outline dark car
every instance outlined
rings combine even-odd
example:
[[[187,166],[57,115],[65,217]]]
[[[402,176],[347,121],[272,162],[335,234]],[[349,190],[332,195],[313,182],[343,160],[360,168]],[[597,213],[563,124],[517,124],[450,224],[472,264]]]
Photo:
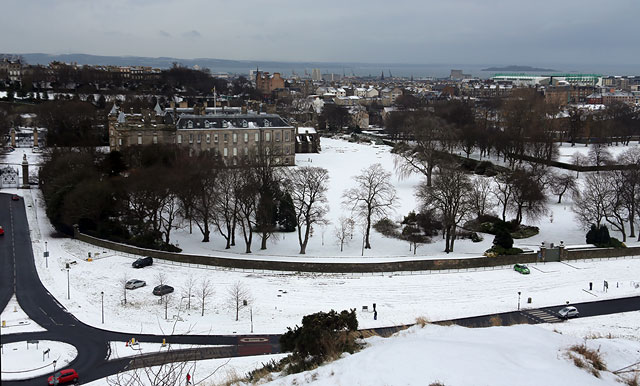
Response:
[[[55,373],[54,375],[48,378],[48,384],[50,385],[68,383],[72,382],[75,383],[78,381],[78,376],[77,372],[73,369],[65,369]]]
[[[145,258],[140,258],[133,262],[132,265],[133,268],[142,268],[147,266],[151,266],[153,264],[153,260],[152,257],[143,257]]]
[[[529,274],[530,272],[529,268],[525,265],[521,264],[515,264],[514,266],[514,270],[522,274]]]
[[[153,290],[153,293],[154,295],[161,296],[174,292],[174,288],[168,285],[158,285],[160,286],[156,286]]]

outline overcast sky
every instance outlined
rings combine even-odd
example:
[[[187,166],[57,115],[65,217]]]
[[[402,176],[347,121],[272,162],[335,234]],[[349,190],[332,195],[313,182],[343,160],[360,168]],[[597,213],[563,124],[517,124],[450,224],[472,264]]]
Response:
[[[640,64],[640,0],[359,0],[181,0],[3,0],[0,9],[0,52],[29,53],[82,53],[104,55],[165,56],[181,58],[209,58],[288,61],[317,61],[407,63],[490,63],[523,64],[565,63]]]

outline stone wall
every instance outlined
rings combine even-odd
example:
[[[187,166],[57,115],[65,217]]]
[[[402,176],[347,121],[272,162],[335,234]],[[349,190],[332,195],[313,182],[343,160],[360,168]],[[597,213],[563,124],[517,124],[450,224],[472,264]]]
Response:
[[[261,256],[255,256],[251,259],[231,258],[175,253],[141,248],[97,238],[81,233],[74,226],[74,237],[87,243],[125,253],[146,256],[150,256],[154,258],[183,263],[206,265],[238,269],[330,273],[373,273],[411,271],[450,270],[489,267],[506,266],[518,263],[524,264],[537,262],[537,253],[525,253],[517,255],[490,257],[482,257],[423,260],[414,260],[371,263],[328,263],[312,262],[313,258],[308,258],[301,255],[300,260],[308,259],[309,262],[299,261],[295,262],[260,260]],[[618,249],[608,248],[577,249],[561,251],[561,260],[573,260],[599,258],[605,258],[640,255],[640,246]]]
[[[536,262],[537,253],[532,253],[509,256],[467,258],[459,259],[446,259],[397,261],[382,263],[324,263],[312,262],[313,258],[301,256],[301,260],[308,259],[310,262],[294,262],[258,260],[262,257],[254,256],[252,260],[196,255],[168,252],[141,248],[96,238],[79,232],[76,226],[74,230],[75,238],[90,244],[126,253],[139,255],[183,263],[208,265],[231,268],[282,271],[332,273],[373,273],[407,271],[416,271],[462,269],[511,265],[517,263],[531,263]]]

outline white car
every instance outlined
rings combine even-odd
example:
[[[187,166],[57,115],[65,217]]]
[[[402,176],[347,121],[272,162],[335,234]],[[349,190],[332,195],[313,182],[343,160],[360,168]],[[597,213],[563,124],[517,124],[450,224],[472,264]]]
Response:
[[[574,317],[576,317],[580,314],[576,307],[572,306],[567,306],[559,311],[558,313],[562,318],[566,319]]]
[[[125,288],[128,289],[134,289],[144,287],[146,284],[146,282],[142,280],[134,279],[130,279],[132,280],[127,281],[125,285]]]

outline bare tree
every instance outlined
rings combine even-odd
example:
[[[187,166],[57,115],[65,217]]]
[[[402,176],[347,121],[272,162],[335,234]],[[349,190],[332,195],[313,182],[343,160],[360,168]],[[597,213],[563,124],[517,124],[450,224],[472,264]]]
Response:
[[[237,209],[236,218],[242,230],[246,248],[244,253],[251,253],[251,247],[253,236],[253,230],[256,224],[256,203],[258,196],[258,191],[256,183],[255,176],[250,169],[241,170],[241,175],[239,175],[240,181],[237,186],[235,193]]]
[[[494,187],[492,191],[493,195],[496,199],[500,205],[501,209],[501,216],[503,221],[506,221],[506,214],[508,209],[511,204],[513,194],[512,187],[510,181],[510,173],[503,173],[495,176],[495,183]]]
[[[594,143],[590,148],[588,154],[588,159],[590,163],[598,167],[598,172],[600,167],[606,164],[612,162],[613,158],[611,154],[604,144],[600,143]]]
[[[191,309],[191,298],[194,293],[194,290],[196,282],[192,274],[188,278],[182,289],[182,297],[188,299],[187,304],[187,309]]]
[[[426,208],[432,208],[436,210],[441,218],[444,229],[445,237],[445,252],[448,253],[453,251],[456,229],[459,224],[467,215],[472,208],[469,198],[469,193],[471,189],[471,183],[467,175],[461,169],[454,167],[440,168],[440,173],[433,179],[432,186],[428,186],[425,181],[419,185],[416,194]]]
[[[595,173],[589,173],[585,179],[584,188],[575,196],[573,209],[582,225],[587,228],[593,224],[599,227],[606,216],[606,204],[612,200],[608,179],[603,175]]]
[[[573,162],[573,164],[576,168],[576,178],[579,178],[580,167],[584,165],[587,161],[586,157],[580,153],[576,153],[572,156]]]
[[[167,277],[165,273],[163,272],[158,272],[155,276],[155,280],[158,286],[159,285],[163,285],[166,283],[167,279]]]
[[[234,228],[235,220],[237,216],[238,206],[235,194],[237,190],[237,185],[239,180],[237,170],[225,169],[220,172],[216,185],[216,194],[218,198],[214,204],[215,212],[213,219],[215,225],[219,233],[223,236],[226,241],[225,249],[231,248],[232,235]]]
[[[163,294],[161,298],[164,303],[165,307],[165,320],[168,320],[168,311],[169,303],[173,300],[173,296],[172,293],[167,293],[169,294]]]
[[[605,220],[615,229],[621,232],[623,238],[622,242],[626,242],[626,234],[625,223],[629,220],[630,216],[628,207],[625,201],[627,197],[625,194],[625,186],[627,182],[625,175],[622,171],[608,171],[603,173],[607,181],[610,192],[609,196],[610,200],[604,203],[605,205]]]
[[[362,174],[354,177],[358,186],[347,190],[343,193],[343,205],[350,207],[353,212],[365,222],[365,248],[370,249],[371,247],[369,239],[372,222],[381,217],[387,215],[389,211],[394,208],[396,197],[396,191],[390,180],[391,173],[384,170],[381,164],[377,163],[362,170]]]
[[[640,149],[636,148],[631,148],[620,154],[618,160],[619,164],[627,165],[627,168],[619,171],[618,172],[623,174],[625,181],[622,193],[625,204],[629,215],[630,237],[635,237],[635,219],[636,213],[639,209],[638,200],[640,200]]]
[[[397,156],[394,160],[395,167],[400,177],[406,177],[414,173],[419,173],[425,176],[428,185],[430,185],[433,171],[439,159],[442,144],[440,140],[444,138],[448,128],[446,122],[440,118],[435,116],[425,116],[415,115],[406,120],[408,131],[412,134],[415,145],[404,142],[397,144],[391,152]]]
[[[170,234],[172,229],[180,226],[180,224],[175,225],[178,220],[178,216],[180,209],[180,202],[177,196],[173,193],[169,193],[166,198],[162,206],[160,214],[160,221],[165,243],[170,245]]]
[[[329,177],[327,169],[318,167],[301,167],[290,171],[287,175],[287,185],[294,204],[298,237],[300,248],[300,254],[305,254],[307,245],[310,235],[311,228],[315,224],[322,224],[326,223],[325,216],[328,211],[326,194]]]
[[[198,287],[197,292],[198,297],[200,301],[201,309],[201,316],[204,316],[205,309],[205,305],[208,299],[214,294],[214,290],[212,285],[209,279],[203,278]]]
[[[571,175],[567,174],[561,174],[559,175],[551,173],[548,177],[548,184],[550,189],[553,194],[558,196],[558,203],[561,203],[562,196],[568,192],[573,193],[577,190],[576,178]]]
[[[523,218],[525,214],[531,219],[536,219],[546,212],[546,198],[544,194],[544,177],[535,173],[541,170],[530,171],[520,168],[516,168],[511,174],[509,178],[512,194],[511,209],[516,215],[515,220],[518,225],[522,223]]]
[[[355,226],[355,222],[352,218],[340,217],[339,221],[334,230],[335,231],[335,235],[337,239],[340,246],[341,253],[345,244],[348,244],[351,239],[352,238]]]
[[[495,205],[491,200],[492,186],[491,181],[487,178],[478,176],[474,181],[471,189],[469,193],[469,198],[472,209],[475,213],[477,217],[480,217],[491,211]]]
[[[235,311],[236,316],[234,320],[239,321],[239,313],[241,309],[249,305],[253,300],[250,292],[248,288],[241,282],[237,280],[228,290],[228,303]]]

